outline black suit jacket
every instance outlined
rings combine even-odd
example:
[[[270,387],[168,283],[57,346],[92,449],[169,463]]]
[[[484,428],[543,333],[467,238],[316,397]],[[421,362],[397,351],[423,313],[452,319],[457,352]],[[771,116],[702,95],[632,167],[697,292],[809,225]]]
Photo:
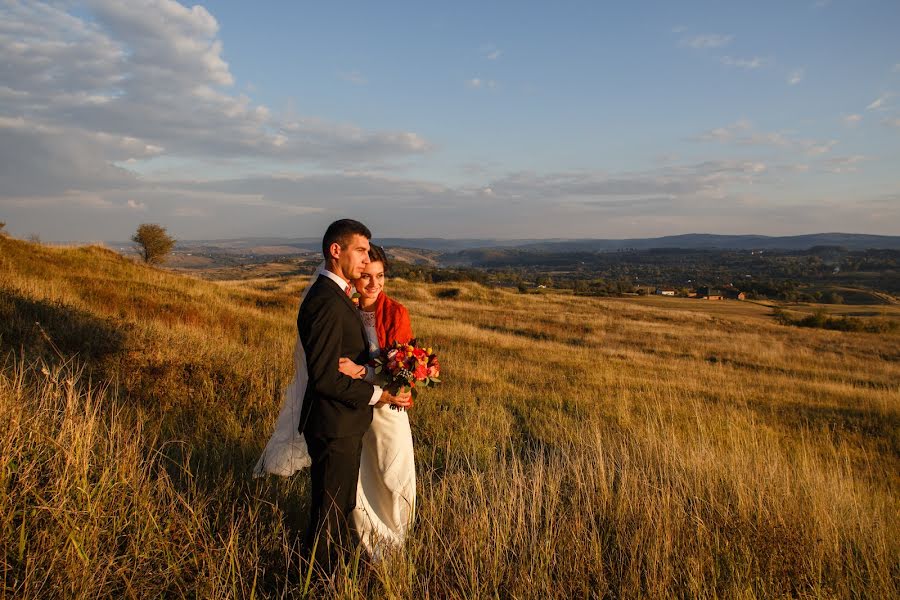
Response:
[[[374,390],[373,385],[341,374],[338,370],[338,362],[341,357],[349,358],[358,364],[365,364],[369,359],[365,330],[357,308],[335,282],[325,276],[319,276],[301,305],[298,316],[299,335],[306,354],[309,379],[300,416],[299,430],[308,436],[341,437],[365,434],[372,420],[372,408],[369,404]]]

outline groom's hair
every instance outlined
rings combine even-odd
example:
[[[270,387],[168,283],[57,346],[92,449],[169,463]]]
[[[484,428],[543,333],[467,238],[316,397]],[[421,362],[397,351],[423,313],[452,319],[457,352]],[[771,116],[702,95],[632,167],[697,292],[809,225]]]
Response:
[[[334,243],[338,243],[342,250],[346,249],[350,243],[353,235],[362,235],[367,239],[371,239],[372,235],[369,229],[362,223],[358,221],[350,219],[340,219],[330,224],[323,237],[322,246],[323,255],[326,259],[330,258],[329,248]]]

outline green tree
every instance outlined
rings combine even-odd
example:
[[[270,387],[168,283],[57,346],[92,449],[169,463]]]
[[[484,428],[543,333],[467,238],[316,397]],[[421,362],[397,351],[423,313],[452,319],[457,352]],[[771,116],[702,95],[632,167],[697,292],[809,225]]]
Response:
[[[173,247],[176,240],[168,235],[165,228],[157,224],[141,224],[131,239],[140,247],[140,253],[145,262],[149,264],[160,264]]]
[[[589,292],[589,285],[587,281],[579,279],[574,282],[574,290],[576,294],[585,294]]]

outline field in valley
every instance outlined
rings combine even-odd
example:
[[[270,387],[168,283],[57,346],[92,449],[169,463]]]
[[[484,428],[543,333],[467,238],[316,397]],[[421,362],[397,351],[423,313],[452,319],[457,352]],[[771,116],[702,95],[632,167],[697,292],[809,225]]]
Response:
[[[354,560],[329,583],[310,584],[315,594],[345,598],[800,597],[898,597],[900,571],[900,331],[865,333],[792,327],[778,323],[767,306],[674,299],[605,299],[492,290],[473,284],[422,284],[393,280],[388,291],[409,307],[416,333],[439,350],[446,384],[422,394],[411,415],[416,452],[419,503],[414,532],[404,552],[377,566]],[[138,265],[104,248],[53,248],[0,238],[0,597],[302,597],[307,586],[295,543],[308,507],[307,477],[254,479],[249,475],[279,410],[281,390],[290,380],[298,294],[306,280],[297,276],[211,281]],[[896,307],[851,307],[871,318],[900,320]]]

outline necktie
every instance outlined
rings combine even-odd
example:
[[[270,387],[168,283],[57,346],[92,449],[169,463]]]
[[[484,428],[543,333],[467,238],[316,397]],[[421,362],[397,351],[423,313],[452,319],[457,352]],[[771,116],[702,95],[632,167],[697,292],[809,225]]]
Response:
[[[348,284],[345,288],[345,290],[344,290],[347,296],[350,297],[352,296],[352,289],[350,285]]]

